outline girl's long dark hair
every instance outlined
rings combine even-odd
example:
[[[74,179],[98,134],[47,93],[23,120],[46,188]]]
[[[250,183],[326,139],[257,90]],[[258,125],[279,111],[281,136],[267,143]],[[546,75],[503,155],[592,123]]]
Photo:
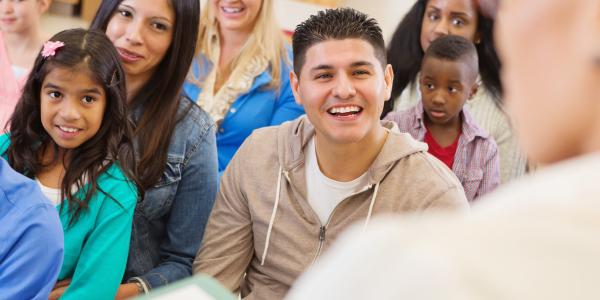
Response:
[[[117,163],[129,178],[136,182],[132,137],[132,124],[129,119],[126,98],[125,74],[120,64],[120,59],[110,40],[101,32],[78,29],[64,30],[52,37],[50,41],[62,41],[65,45],[57,49],[55,55],[44,59],[40,52],[35,61],[34,66],[23,89],[23,93],[10,120],[10,144],[7,150],[8,162],[15,170],[32,178],[48,165],[42,158],[43,151],[52,147],[55,155],[51,165],[58,161],[59,148],[42,126],[41,119],[41,90],[44,79],[54,68],[83,69],[90,73],[94,80],[104,88],[106,99],[106,106],[101,125],[97,133],[78,147],[63,152],[65,172],[61,185],[61,198],[67,200],[71,224],[77,219],[83,209],[86,209],[92,196],[99,191],[103,192],[97,184],[98,177],[106,171],[111,164]],[[85,195],[81,198],[71,192],[74,185]]]
[[[141,111],[141,115],[136,120],[135,136],[138,153],[138,164],[137,168],[142,186],[146,189],[150,188],[158,182],[165,168],[169,143],[177,122],[185,116],[189,109],[185,110],[183,114],[178,114],[181,88],[185,80],[194,56],[197,35],[200,10],[200,4],[198,0],[169,0],[175,14],[175,21],[171,46],[150,79],[130,101],[130,108],[135,111]],[[91,28],[106,31],[109,22],[116,12],[122,0],[103,0],[91,25]]]
[[[395,75],[392,90],[391,100],[385,102],[382,118],[393,109],[393,100],[397,98],[408,85],[416,80],[417,73],[420,71],[421,63],[424,53],[420,41],[421,29],[425,11],[428,0],[417,0],[417,1],[399,24],[394,33],[388,47],[387,54],[388,63],[392,65]],[[494,45],[493,26],[493,20],[478,13],[478,32],[481,38],[480,43],[476,45],[479,58],[479,70],[483,85],[490,93],[498,106],[502,106],[502,86],[499,73],[501,66],[500,61],[496,53]]]

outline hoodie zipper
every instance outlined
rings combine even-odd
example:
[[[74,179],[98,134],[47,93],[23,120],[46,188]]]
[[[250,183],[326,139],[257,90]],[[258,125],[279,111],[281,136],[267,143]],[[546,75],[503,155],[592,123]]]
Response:
[[[327,227],[329,224],[330,219],[331,221],[331,215],[326,225],[321,225],[319,229],[319,242],[317,250],[315,255],[311,263],[312,266],[316,261],[320,255],[321,252],[326,238]]]
[[[372,185],[368,185],[363,189],[347,197],[339,203],[336,206],[330,215],[325,225],[321,225],[319,228],[319,242],[317,250],[315,255],[311,263],[311,267],[314,264],[320,255],[322,251],[323,246],[325,242],[327,230],[330,223],[338,207],[344,202],[351,198],[372,188]]]

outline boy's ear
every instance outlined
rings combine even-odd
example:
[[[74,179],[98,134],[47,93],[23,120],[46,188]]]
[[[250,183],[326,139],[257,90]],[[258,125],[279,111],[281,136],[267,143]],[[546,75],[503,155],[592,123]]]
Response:
[[[293,95],[294,95],[295,101],[297,104],[302,105],[302,101],[300,96],[299,93],[299,79],[297,75],[296,75],[294,71],[290,71],[290,75],[289,73],[290,79],[290,83]]]
[[[469,98],[468,96],[468,100],[470,100],[477,94],[479,87],[479,83],[475,82],[472,87],[470,93]]]
[[[392,66],[389,64],[387,64],[384,70],[384,78],[386,86],[385,96],[384,101],[388,101],[391,97],[392,90],[393,86],[394,74]]]

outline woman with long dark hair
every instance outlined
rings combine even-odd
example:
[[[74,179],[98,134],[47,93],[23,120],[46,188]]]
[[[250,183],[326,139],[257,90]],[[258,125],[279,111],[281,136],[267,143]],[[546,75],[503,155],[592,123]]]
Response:
[[[526,160],[519,148],[509,119],[503,110],[502,95],[502,86],[499,73],[501,65],[494,47],[493,20],[482,15],[473,0],[417,0],[413,6],[400,23],[393,35],[388,47],[387,57],[394,70],[395,75],[392,93],[392,101],[388,101],[385,106],[382,117],[393,110],[403,110],[413,106],[420,100],[417,78],[424,52],[432,41],[441,36],[449,34],[463,36],[475,44],[479,56],[480,86],[479,91],[473,99],[467,102],[467,107],[478,124],[488,132],[495,140],[499,147],[501,176],[502,182],[506,182],[523,174],[526,168]]]
[[[217,160],[214,124],[206,113],[180,92],[194,56],[200,10],[199,0],[104,0],[101,5],[90,27],[105,31],[119,52],[126,76],[128,100],[135,126],[134,136],[135,150],[138,161],[137,170],[146,195],[137,204],[134,218],[130,252],[123,284],[117,297],[133,296],[191,275],[192,262],[202,239],[205,225],[213,205],[217,189]]]

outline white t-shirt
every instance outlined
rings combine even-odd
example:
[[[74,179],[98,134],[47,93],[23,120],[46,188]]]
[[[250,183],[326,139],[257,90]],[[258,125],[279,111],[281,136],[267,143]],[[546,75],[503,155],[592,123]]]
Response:
[[[321,172],[316,155],[316,147],[314,135],[307,144],[305,153],[306,171],[307,198],[309,203],[319,218],[322,225],[326,225],[331,214],[338,204],[348,197],[361,191],[366,187],[368,183],[366,173],[349,182],[341,182],[330,179]]]
[[[40,188],[43,194],[52,204],[57,205],[61,203],[62,201],[60,194],[60,189],[56,189],[48,187],[47,187],[40,182],[37,178],[35,178],[36,182]]]

